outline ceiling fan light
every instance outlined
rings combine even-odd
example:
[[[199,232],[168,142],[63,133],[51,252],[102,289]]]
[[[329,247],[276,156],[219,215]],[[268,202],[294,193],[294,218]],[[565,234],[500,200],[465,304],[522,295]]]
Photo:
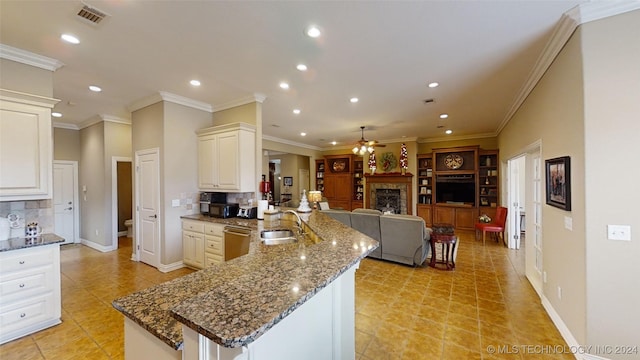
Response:
[[[353,148],[352,151],[355,155],[356,154],[359,152],[359,147],[357,146]]]
[[[367,149],[368,152],[371,153],[375,150],[374,149],[372,146],[369,146]]]

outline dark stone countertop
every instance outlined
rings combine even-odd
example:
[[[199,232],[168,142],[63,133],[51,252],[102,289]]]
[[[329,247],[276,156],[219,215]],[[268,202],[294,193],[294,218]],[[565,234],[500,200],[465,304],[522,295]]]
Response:
[[[209,221],[222,224],[248,226],[252,231],[249,254],[196,272],[115,300],[112,305],[129,318],[173,348],[178,350],[183,345],[181,322],[224,347],[238,347],[251,343],[351,267],[356,264],[378,246],[378,242],[315,210],[309,214],[299,214],[308,228],[304,243],[298,243],[267,246],[260,242],[259,233],[262,229],[273,227],[291,227],[295,224],[288,219],[271,222],[233,218],[219,219],[198,215],[182,216],[188,220]]]
[[[44,246],[64,242],[65,239],[55,234],[51,233],[45,233],[33,238],[25,238],[23,237],[11,238],[7,240],[0,241],[0,252],[10,251],[15,250],[28,248],[40,246]]]

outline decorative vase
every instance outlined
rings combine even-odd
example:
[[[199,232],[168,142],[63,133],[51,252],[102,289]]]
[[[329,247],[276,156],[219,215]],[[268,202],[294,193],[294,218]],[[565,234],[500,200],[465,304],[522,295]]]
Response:
[[[376,170],[376,168],[372,168],[370,169],[371,171],[371,175],[374,175]]]
[[[406,169],[405,168],[401,168],[401,173],[402,175],[406,175]]]

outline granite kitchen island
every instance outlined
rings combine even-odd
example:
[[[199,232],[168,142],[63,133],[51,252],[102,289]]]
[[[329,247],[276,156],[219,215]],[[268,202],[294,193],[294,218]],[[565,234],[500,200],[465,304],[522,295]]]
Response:
[[[302,215],[307,235],[297,243],[267,246],[260,242],[259,231],[271,226],[262,221],[248,220],[247,224],[253,229],[249,254],[232,260],[115,300],[112,305],[125,315],[125,356],[130,359],[142,355],[156,359],[243,359],[271,359],[304,358],[351,359],[355,356],[354,331],[354,273],[361,259],[378,246],[376,241],[318,212]],[[284,220],[272,226],[291,227],[296,223]],[[158,351],[149,354],[151,348]]]

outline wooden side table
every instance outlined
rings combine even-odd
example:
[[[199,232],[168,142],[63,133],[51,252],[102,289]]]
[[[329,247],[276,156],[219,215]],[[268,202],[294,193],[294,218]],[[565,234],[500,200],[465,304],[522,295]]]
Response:
[[[453,231],[454,227],[450,224],[433,224],[432,228],[433,230],[430,241],[431,250],[432,254],[429,266],[439,269],[446,270],[455,270],[455,263],[454,256],[458,238],[455,235]],[[442,244],[442,260],[438,261],[436,257],[436,244]],[[444,265],[444,268],[438,268],[438,264]]]

